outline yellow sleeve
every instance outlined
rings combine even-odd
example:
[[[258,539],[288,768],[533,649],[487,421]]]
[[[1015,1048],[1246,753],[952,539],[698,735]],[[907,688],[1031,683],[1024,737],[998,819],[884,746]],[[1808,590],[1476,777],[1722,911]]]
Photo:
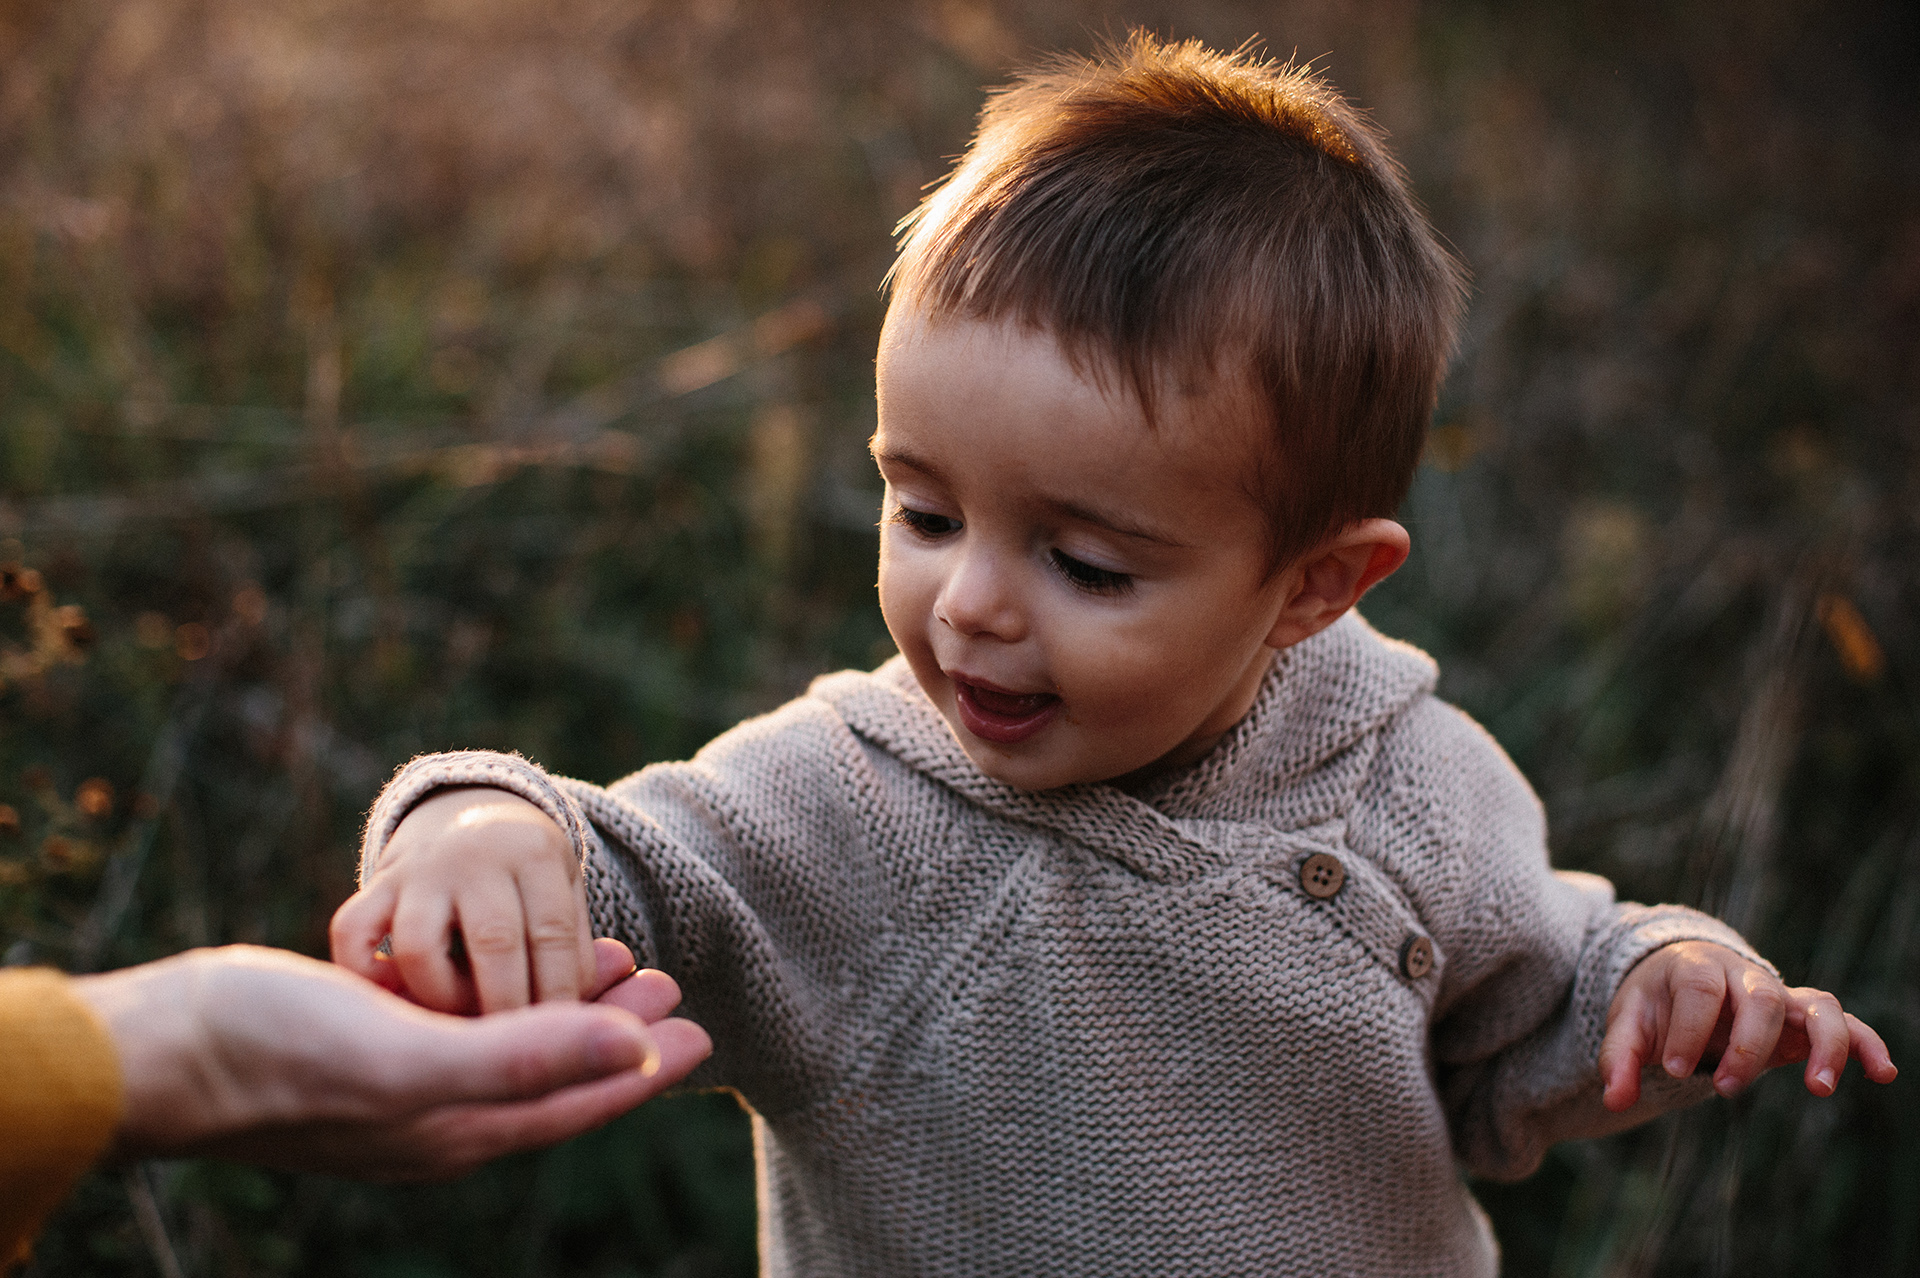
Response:
[[[65,976],[50,970],[0,971],[0,1274],[24,1259],[42,1223],[91,1163],[104,1151],[121,1117],[124,1100],[119,1063],[111,1039],[89,1008],[71,993]]]

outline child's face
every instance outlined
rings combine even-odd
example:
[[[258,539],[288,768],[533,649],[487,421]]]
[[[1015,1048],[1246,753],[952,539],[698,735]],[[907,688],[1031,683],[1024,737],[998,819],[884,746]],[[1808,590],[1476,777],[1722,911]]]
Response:
[[[1286,575],[1267,572],[1265,517],[1246,490],[1257,444],[1215,397],[1167,397],[1152,429],[1131,393],[1104,390],[1075,371],[1050,335],[1007,324],[948,319],[934,325],[896,305],[883,334],[878,362],[879,426],[872,445],[886,484],[878,586],[892,637],[971,759],[987,774],[1024,790],[1111,779],[1194,762],[1248,711],[1267,666]]]

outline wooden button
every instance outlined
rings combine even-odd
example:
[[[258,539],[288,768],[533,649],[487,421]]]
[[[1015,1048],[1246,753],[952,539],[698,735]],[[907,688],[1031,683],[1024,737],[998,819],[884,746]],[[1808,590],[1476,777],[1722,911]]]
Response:
[[[1300,866],[1299,879],[1302,889],[1311,897],[1318,899],[1327,899],[1338,893],[1344,883],[1346,873],[1342,864],[1338,858],[1328,853],[1316,853],[1305,860]]]
[[[1413,935],[1403,943],[1400,953],[1400,964],[1403,974],[1410,979],[1418,980],[1432,971],[1433,961],[1432,943],[1425,936]]]

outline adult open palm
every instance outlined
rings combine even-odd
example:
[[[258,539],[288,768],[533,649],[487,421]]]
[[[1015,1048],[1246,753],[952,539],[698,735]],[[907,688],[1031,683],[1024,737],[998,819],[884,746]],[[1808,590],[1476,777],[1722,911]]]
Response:
[[[193,951],[149,965],[78,979],[74,988],[104,1020],[120,1052],[127,1107],[114,1149],[123,1156],[202,1154],[370,1179],[403,1180],[454,1177],[505,1153],[564,1140],[614,1118],[678,1082],[712,1050],[705,1032],[686,1020],[666,1018],[680,997],[673,980],[656,971],[636,972],[624,945],[596,942],[598,1003],[554,1002],[472,1019],[427,1011],[342,968],[283,951],[245,946]]]

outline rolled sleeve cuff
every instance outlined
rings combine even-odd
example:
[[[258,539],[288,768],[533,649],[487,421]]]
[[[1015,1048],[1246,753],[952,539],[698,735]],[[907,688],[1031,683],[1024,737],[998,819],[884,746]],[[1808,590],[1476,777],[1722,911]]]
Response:
[[[1617,935],[1614,943],[1606,948],[1607,959],[1600,974],[1608,1005],[1629,971],[1651,953],[1666,946],[1689,941],[1704,941],[1726,947],[1778,978],[1778,969],[1760,954],[1730,925],[1699,911],[1676,905],[1645,906],[1625,905],[1614,925]]]
[[[0,972],[0,1273],[26,1258],[33,1236],[88,1166],[104,1152],[120,1122],[125,1102],[118,1055],[104,1025],[73,993],[65,976],[51,970]]]
[[[506,791],[535,805],[565,832],[583,869],[588,865],[595,837],[585,814],[542,768],[519,755],[485,751],[466,751],[419,756],[400,768],[375,802],[363,838],[358,880],[364,885],[377,869],[379,859],[398,825],[412,810],[433,793],[449,788],[484,787]]]

